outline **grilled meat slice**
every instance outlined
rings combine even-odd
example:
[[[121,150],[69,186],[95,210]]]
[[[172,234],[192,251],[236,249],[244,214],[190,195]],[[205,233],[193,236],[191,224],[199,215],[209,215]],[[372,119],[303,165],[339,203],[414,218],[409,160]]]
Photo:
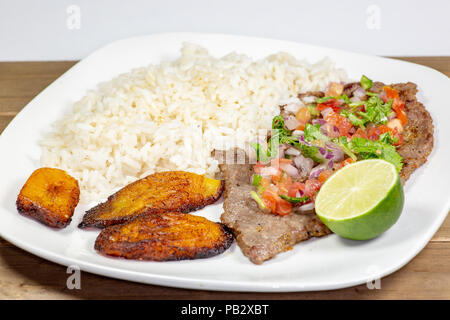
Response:
[[[19,213],[33,218],[51,227],[58,228],[63,228],[70,224],[73,213],[79,201],[79,197],[80,191],[77,180],[72,177],[62,170],[58,169],[45,167],[35,170],[28,179],[19,194],[16,203]]]
[[[408,118],[408,122],[405,126],[403,131],[404,143],[399,147],[397,151],[403,158],[404,165],[400,174],[402,182],[405,183],[416,169],[426,162],[428,157],[432,150],[434,142],[433,134],[434,130],[433,122],[429,113],[425,108],[423,104],[418,101],[416,97],[417,89],[417,85],[413,83],[410,82],[406,83],[400,83],[388,85],[398,91],[401,99],[405,101],[405,110]],[[370,91],[378,93],[382,91],[385,84],[376,81]]]
[[[249,193],[255,189],[250,183],[250,178],[252,174],[252,164],[222,164],[221,166],[225,179],[224,204],[224,212],[221,216],[221,221],[232,230],[236,238],[238,244],[244,254],[255,264],[260,264],[282,252],[290,250],[297,243],[308,239],[312,237],[319,237],[332,233],[318,218],[315,214],[302,214],[292,213],[284,217],[264,212],[259,208],[255,201],[251,197]]]
[[[91,227],[95,227],[102,228],[110,225],[122,223],[145,213],[157,213],[174,211],[187,213],[204,207],[214,202],[220,197],[223,190],[223,181],[207,178],[205,176],[187,172],[179,171],[167,171],[153,174],[132,183],[128,185],[109,197],[107,201],[98,205],[87,211],[79,225],[80,228]]]
[[[220,254],[230,247],[233,241],[233,236],[224,225],[210,221],[203,217],[175,212],[166,212],[168,213],[145,214],[123,224],[111,226],[102,230],[95,241],[95,249],[105,255],[129,259],[161,261],[207,258]]]

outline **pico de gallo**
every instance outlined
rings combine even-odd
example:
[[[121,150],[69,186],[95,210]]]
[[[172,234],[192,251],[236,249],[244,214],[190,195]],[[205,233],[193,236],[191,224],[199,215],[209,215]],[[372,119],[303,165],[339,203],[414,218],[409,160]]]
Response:
[[[253,168],[252,183],[256,189],[250,193],[252,197],[264,211],[283,216],[288,215],[292,212],[313,211],[315,198],[322,185],[334,172],[355,161],[372,158],[380,158],[392,163],[399,172],[402,168],[402,157],[398,154],[396,148],[403,143],[402,131],[408,121],[405,110],[405,103],[394,88],[385,86],[380,93],[371,92],[373,81],[363,75],[359,84],[348,96],[344,93],[344,84],[332,82],[324,94],[299,95],[299,99],[295,102],[281,107],[281,114],[273,118],[271,136],[267,138],[267,143],[251,143],[256,152],[257,162]]]

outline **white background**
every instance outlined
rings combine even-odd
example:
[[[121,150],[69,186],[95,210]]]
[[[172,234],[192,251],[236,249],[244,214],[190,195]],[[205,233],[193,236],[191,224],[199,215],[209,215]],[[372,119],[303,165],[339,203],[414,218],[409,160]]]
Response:
[[[195,32],[214,32],[265,37],[302,42],[366,53],[391,56],[450,55],[450,0],[315,0],[305,1],[283,0],[168,0],[164,1],[146,0],[39,0],[0,0],[0,61],[39,60],[64,60],[81,59],[94,50],[112,41],[136,35],[164,32],[184,31]]]

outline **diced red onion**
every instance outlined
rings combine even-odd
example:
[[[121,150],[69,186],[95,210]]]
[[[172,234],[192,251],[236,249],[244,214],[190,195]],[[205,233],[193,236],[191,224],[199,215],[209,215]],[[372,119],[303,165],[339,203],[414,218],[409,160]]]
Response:
[[[297,113],[300,108],[304,106],[304,104],[300,101],[296,102],[292,102],[287,104],[284,108],[284,110],[285,110],[292,113]]]
[[[359,88],[354,91],[353,92],[353,96],[356,97],[360,98],[361,99],[366,96],[366,92],[364,88],[360,87],[357,87]]]
[[[278,146],[278,158],[284,158],[285,156],[285,150],[287,150],[290,146],[286,144],[282,144]]]
[[[322,125],[326,124],[325,120],[323,119],[314,119],[311,121],[313,125],[317,125],[318,124],[322,126]]]
[[[325,118],[326,118],[328,114],[332,111],[334,110],[330,107],[328,108],[327,108],[321,111],[321,113],[324,119]]]
[[[289,116],[285,121],[285,125],[288,130],[293,130],[297,128],[300,124],[300,122],[293,116]]]
[[[299,156],[301,154],[300,151],[295,148],[292,147],[288,148],[285,152],[285,154],[293,156]]]
[[[325,123],[321,128],[322,133],[332,138],[336,138],[340,136],[339,131],[334,125],[327,123]]]
[[[333,160],[330,160],[328,163],[328,169],[332,169],[334,164]]]
[[[328,141],[327,146],[330,151],[328,152],[333,155],[329,159],[335,162],[339,162],[342,161],[344,157],[344,153],[342,149],[337,145],[331,142],[329,142]]]
[[[268,176],[277,175],[278,173],[278,169],[270,166],[271,167],[265,167],[261,168],[261,176]]]
[[[361,101],[362,100],[358,97],[356,96],[352,96],[354,97],[350,98],[350,101],[353,103],[357,103]]]
[[[303,196],[304,194],[304,192],[303,191],[299,189],[296,193],[296,197],[298,198]]]
[[[310,202],[310,203],[305,204],[299,207],[298,206],[298,210],[305,212],[306,211],[310,211],[314,209],[315,207],[315,206],[314,202]]]
[[[320,174],[323,171],[327,169],[328,169],[329,163],[331,161],[326,161],[321,164],[315,167],[311,170],[309,178],[317,178]]]
[[[302,100],[305,103],[312,103],[316,101],[316,97],[314,96],[305,96],[307,97],[303,97]]]
[[[280,168],[284,171],[290,176],[293,178],[298,178],[299,176],[299,171],[297,168],[290,164],[282,163],[281,165],[280,163]]]
[[[305,177],[309,175],[311,170],[312,169],[314,165],[314,161],[312,159],[304,157],[303,155],[299,155],[293,159],[295,166],[299,169],[301,176]]]

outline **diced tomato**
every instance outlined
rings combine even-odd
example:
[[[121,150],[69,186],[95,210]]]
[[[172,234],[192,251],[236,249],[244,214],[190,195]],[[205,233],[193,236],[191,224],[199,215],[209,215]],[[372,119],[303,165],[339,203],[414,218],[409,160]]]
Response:
[[[341,162],[342,165],[345,166],[354,162],[355,161],[351,158],[348,158],[344,160]]]
[[[292,183],[288,191],[288,196],[291,197],[296,197],[297,193],[297,192],[301,191],[304,192],[305,188],[305,184],[303,183],[297,182],[293,182],[295,183]]]
[[[314,178],[306,181],[305,186],[305,194],[309,197],[314,199],[317,192],[320,188],[322,186],[322,182]]]
[[[349,164],[353,163],[355,161],[351,158],[348,158],[340,162],[336,163],[333,165],[333,169],[336,171],[340,169]]]
[[[378,140],[380,135],[383,134],[380,131],[380,127],[378,126],[374,126],[369,128],[367,134],[367,138],[374,141]]]
[[[305,124],[309,122],[311,119],[311,115],[309,109],[306,107],[301,107],[296,114],[296,118],[301,124]]]
[[[396,117],[401,121],[402,125],[405,125],[408,121],[406,114],[404,110],[405,104],[405,102],[401,100],[398,91],[390,87],[386,86],[382,89],[385,91],[386,95],[384,99],[386,103],[388,100],[393,100],[392,108],[396,114]]]
[[[335,112],[329,112],[325,119],[326,122],[331,124],[337,127],[341,136],[349,136],[349,131],[353,126],[349,119],[343,116],[342,116]]]
[[[276,208],[275,213],[276,213],[281,216],[285,216],[289,214],[292,210],[292,204],[289,202],[285,200],[280,198],[276,204]]]
[[[269,179],[265,178],[262,178],[260,182],[260,185],[259,186],[264,190],[265,190],[270,187],[270,183],[271,183]]]
[[[283,174],[283,173],[281,169],[278,169],[276,174],[272,175],[271,178],[272,182],[276,184],[280,179]]]
[[[331,82],[329,88],[326,93],[327,96],[339,96],[342,94],[344,87],[342,84],[334,82]]]
[[[304,124],[300,124],[297,128],[296,126],[296,130],[299,130],[304,131],[306,127],[306,125]]]
[[[396,112],[397,119],[398,118],[403,126],[408,122],[407,116],[405,110],[401,109],[401,110],[394,111]]]
[[[280,164],[292,164],[293,160],[292,159],[282,158],[274,158],[276,159],[272,159],[270,162],[273,167],[278,168]]]
[[[261,196],[263,201],[266,206],[271,212],[275,212],[279,196],[275,192],[270,189],[268,189],[264,191]]]
[[[322,111],[328,108],[332,108],[334,112],[340,112],[341,110],[341,102],[335,99],[330,99],[326,101],[317,105],[317,109],[320,111]]]
[[[384,92],[385,90],[386,96],[385,98],[387,102],[388,101],[392,99],[399,99],[399,96],[398,91],[388,86],[384,86],[383,88]]]
[[[363,138],[367,139],[367,134],[365,130],[361,128],[358,128],[354,134],[353,133],[352,138],[357,137]]]
[[[378,140],[380,136],[384,133],[389,132],[392,138],[398,138],[398,142],[392,144],[396,146],[399,145],[403,142],[403,138],[401,134],[395,129],[393,129],[385,125],[378,125],[378,126],[370,128],[367,135],[369,139],[374,141]]]
[[[331,170],[325,170],[321,172],[318,178],[319,181],[323,183],[333,174],[333,171]]]
[[[267,166],[263,163],[259,161],[254,165],[254,172],[257,174],[261,174],[262,167],[263,168]]]

